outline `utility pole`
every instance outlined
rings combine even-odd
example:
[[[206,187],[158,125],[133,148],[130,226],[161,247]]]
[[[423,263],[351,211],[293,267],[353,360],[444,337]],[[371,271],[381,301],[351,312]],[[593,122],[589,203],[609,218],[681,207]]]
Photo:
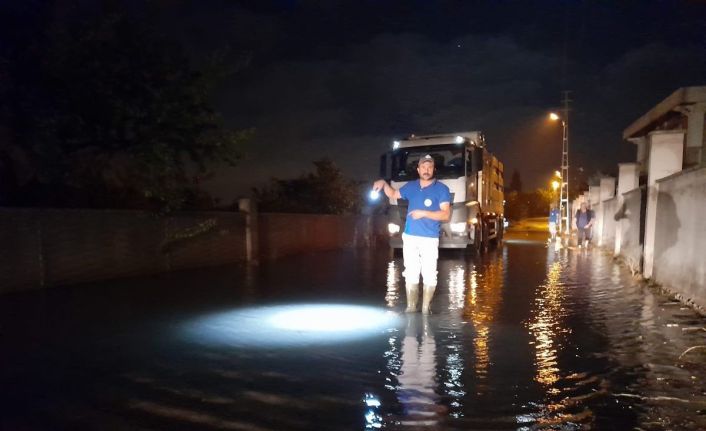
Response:
[[[562,117],[561,115],[563,133],[562,142],[561,177],[560,202],[560,218],[559,229],[560,233],[562,226],[567,237],[571,232],[569,200],[569,144],[568,140],[569,128],[569,105],[571,101],[569,97],[571,91],[563,91],[563,100]]]

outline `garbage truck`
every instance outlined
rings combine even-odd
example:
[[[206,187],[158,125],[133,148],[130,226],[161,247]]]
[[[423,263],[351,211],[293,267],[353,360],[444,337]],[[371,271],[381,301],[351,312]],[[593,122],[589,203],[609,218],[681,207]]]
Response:
[[[440,248],[466,249],[481,252],[502,240],[505,225],[504,212],[504,197],[503,164],[487,150],[484,134],[478,131],[418,136],[412,135],[404,139],[393,142],[392,149],[380,157],[380,174],[395,188],[399,188],[408,182],[418,179],[417,167],[419,158],[429,154],[435,159],[435,178],[449,187],[452,199],[450,221],[441,224]],[[402,236],[408,211],[408,201],[389,199],[388,222],[389,244],[393,249],[402,248]]]

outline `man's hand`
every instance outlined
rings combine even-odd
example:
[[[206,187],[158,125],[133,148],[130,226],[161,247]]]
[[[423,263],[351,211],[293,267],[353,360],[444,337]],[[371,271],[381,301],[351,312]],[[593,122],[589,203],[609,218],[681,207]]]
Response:
[[[417,220],[422,218],[426,218],[442,222],[446,222],[449,221],[451,211],[449,202],[442,202],[440,205],[440,210],[435,211],[423,210],[421,209],[413,210],[408,213],[408,217],[412,217],[412,219]]]
[[[374,191],[378,191],[383,190],[386,184],[387,184],[385,180],[381,179],[374,182],[372,187]]]
[[[427,211],[425,210],[414,210],[409,213],[409,216],[416,220],[426,217],[427,217]]]
[[[384,179],[380,179],[373,183],[373,191],[383,191],[386,196],[391,199],[400,199],[401,195],[398,189],[392,188]]]

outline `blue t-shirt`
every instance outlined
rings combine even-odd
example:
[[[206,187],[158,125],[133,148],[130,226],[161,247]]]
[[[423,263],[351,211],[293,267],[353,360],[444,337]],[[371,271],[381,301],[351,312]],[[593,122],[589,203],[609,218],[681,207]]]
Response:
[[[422,188],[419,180],[409,182],[399,189],[402,198],[409,201],[408,213],[417,209],[433,211],[440,211],[440,204],[444,202],[451,203],[451,197],[449,189],[446,185],[436,180],[427,187]],[[435,238],[439,238],[441,222],[427,218],[422,218],[416,220],[409,216],[407,218],[404,232],[410,235]]]
[[[584,229],[594,216],[592,210],[586,210],[586,212],[581,212],[580,208],[576,213],[576,218],[575,216],[577,228],[582,229]]]
[[[551,209],[549,215],[549,223],[558,223],[559,217],[559,211],[556,209]]]

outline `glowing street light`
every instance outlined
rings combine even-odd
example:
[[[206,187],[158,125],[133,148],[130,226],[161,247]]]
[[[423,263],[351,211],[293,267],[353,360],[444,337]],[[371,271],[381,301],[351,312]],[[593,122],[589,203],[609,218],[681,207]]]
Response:
[[[551,183],[552,188],[556,193],[556,191],[560,186],[561,185],[559,181],[555,180],[554,179]]]
[[[570,235],[570,215],[568,195],[568,183],[569,175],[568,171],[569,167],[568,158],[568,142],[569,120],[569,100],[568,96],[569,92],[565,91],[563,100],[564,106],[560,114],[552,111],[549,115],[549,119],[553,121],[561,121],[563,131],[562,136],[562,149],[561,172],[556,172],[556,176],[560,179],[560,197],[559,201],[560,209],[560,214],[558,226],[558,232],[563,232]]]

